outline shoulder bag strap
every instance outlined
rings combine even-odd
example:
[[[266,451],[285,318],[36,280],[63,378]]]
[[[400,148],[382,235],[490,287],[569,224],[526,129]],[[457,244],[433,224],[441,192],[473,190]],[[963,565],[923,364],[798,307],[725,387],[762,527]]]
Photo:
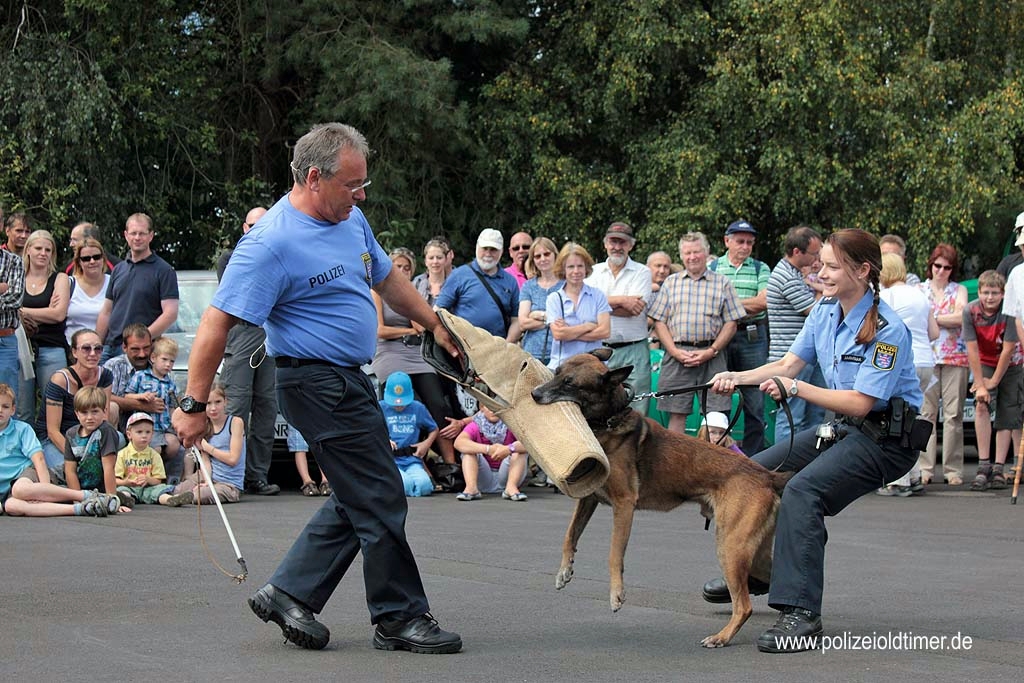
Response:
[[[499,310],[502,313],[506,335],[510,327],[510,314],[487,281],[483,274],[471,266],[470,267],[471,271],[476,275],[496,304]]]

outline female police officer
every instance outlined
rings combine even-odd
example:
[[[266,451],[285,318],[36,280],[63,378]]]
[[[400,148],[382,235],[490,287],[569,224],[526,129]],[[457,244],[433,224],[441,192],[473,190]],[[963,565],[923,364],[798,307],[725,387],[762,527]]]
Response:
[[[911,434],[923,399],[915,372],[910,333],[897,314],[879,299],[880,248],[875,237],[861,230],[840,230],[829,237],[822,249],[820,278],[825,287],[825,298],[808,314],[807,322],[786,355],[780,360],[748,371],[720,373],[711,379],[714,391],[730,394],[738,385],[759,383],[762,390],[776,398],[798,396],[837,415],[832,435],[820,438],[812,428],[796,435],[791,451],[789,441],[778,443],[753,458],[765,467],[797,472],[785,487],[778,516],[768,605],[782,611],[776,625],[758,638],[758,649],[764,652],[792,652],[815,648],[822,632],[821,609],[826,531],[823,516],[836,514],[857,498],[904,474],[914,465],[920,432]],[[822,367],[828,389],[792,379],[806,364],[815,362]],[[711,581],[703,587],[706,601],[728,602],[728,592],[722,581]],[[768,587],[754,580],[751,592],[764,593]],[[927,430],[927,422],[916,428]]]

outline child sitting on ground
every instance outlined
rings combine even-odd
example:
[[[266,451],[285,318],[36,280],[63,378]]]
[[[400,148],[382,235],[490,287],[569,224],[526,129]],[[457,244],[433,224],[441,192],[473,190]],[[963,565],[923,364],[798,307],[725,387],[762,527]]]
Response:
[[[422,461],[438,434],[437,424],[423,404],[414,399],[411,377],[403,372],[394,372],[387,378],[384,397],[379,403],[385,417],[395,461],[401,475],[406,496],[415,497],[432,495],[434,487],[433,482]],[[421,440],[420,435],[424,429],[430,432]]]
[[[148,413],[136,412],[128,418],[126,429],[130,444],[118,452],[115,467],[115,474],[118,492],[130,497],[129,508],[139,502],[147,504],[166,504],[171,496],[169,492],[174,488],[166,484],[166,475],[161,456],[149,446],[153,435],[153,419]]]
[[[331,495],[332,491],[325,474],[320,469],[320,477],[321,481],[319,485],[314,481],[310,473],[309,462],[309,446],[299,431],[292,424],[287,424],[287,449],[294,454],[296,469],[302,483],[300,490],[303,495],[308,497],[325,496]]]
[[[153,434],[151,446],[160,452],[164,462],[178,464],[180,444],[171,424],[171,415],[177,406],[177,387],[171,375],[178,351],[177,343],[173,339],[162,337],[154,340],[151,355],[151,367],[137,372],[130,378],[125,391],[125,399],[142,399],[144,394],[155,394],[164,401],[164,411],[150,414],[153,420]],[[172,471],[178,471],[178,467],[172,467]],[[191,470],[184,470],[188,475]]]
[[[77,490],[97,489],[120,499],[123,511],[128,511],[129,496],[118,494],[114,471],[119,442],[119,434],[107,421],[107,393],[97,386],[84,386],[77,391],[74,398],[74,408],[79,424],[70,428],[65,435],[65,477],[68,489]]]
[[[211,389],[207,401],[206,414],[212,426],[211,436],[201,441],[198,446],[207,470],[211,475],[214,489],[221,503],[234,503],[240,499],[244,486],[246,448],[244,423],[240,417],[230,415],[225,412],[226,398],[224,387],[216,382]],[[197,498],[201,504],[213,504],[213,494],[203,478],[202,472],[196,471],[174,488],[172,496],[161,503],[174,507],[195,503]]]
[[[72,490],[51,484],[41,445],[32,427],[12,417],[15,411],[16,395],[9,385],[0,383],[0,514],[6,513],[13,516],[49,517],[56,516],[86,515],[101,517],[118,512],[120,506],[116,496],[108,496],[97,491]]]
[[[479,500],[483,492],[494,493],[501,491],[503,500],[526,501],[528,497],[519,490],[526,476],[526,460],[528,455],[523,446],[496,414],[486,407],[482,407],[455,440],[454,447],[461,455],[463,474],[466,484],[464,491],[455,497],[460,501]]]
[[[1020,389],[1022,370],[1022,358],[1015,319],[1002,313],[1005,279],[998,271],[988,270],[980,275],[978,281],[978,299],[969,303],[963,312],[962,336],[966,343],[968,359],[974,382],[971,388],[975,395],[975,426],[979,460],[977,474],[970,486],[970,490],[1003,489],[1008,485],[1003,471],[1011,441],[1014,454],[1020,451],[1022,407]],[[991,464],[989,452],[993,426],[996,431],[995,466]]]
[[[697,432],[697,438],[716,444],[729,449],[741,455],[745,455],[736,442],[728,433],[729,423],[728,417],[723,413],[715,411],[711,411],[706,415],[702,421],[702,425]]]

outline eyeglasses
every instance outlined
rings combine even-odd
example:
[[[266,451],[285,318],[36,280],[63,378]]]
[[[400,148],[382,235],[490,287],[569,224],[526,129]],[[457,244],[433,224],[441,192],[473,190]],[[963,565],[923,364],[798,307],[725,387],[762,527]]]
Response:
[[[513,245],[511,246],[510,247],[510,251],[516,251],[527,250],[529,249],[531,245]]]
[[[103,349],[103,345],[81,345],[77,347],[77,349],[87,354],[94,354],[101,353]]]
[[[93,255],[79,255],[79,261],[83,263],[94,261],[99,261],[103,259],[103,254],[97,254]]]
[[[935,268],[944,271],[952,271],[953,267],[952,265],[933,263],[933,268]]]
[[[371,185],[372,181],[371,180],[367,180],[362,183],[355,186],[349,185],[344,185],[353,195],[360,190],[363,190],[367,187]]]

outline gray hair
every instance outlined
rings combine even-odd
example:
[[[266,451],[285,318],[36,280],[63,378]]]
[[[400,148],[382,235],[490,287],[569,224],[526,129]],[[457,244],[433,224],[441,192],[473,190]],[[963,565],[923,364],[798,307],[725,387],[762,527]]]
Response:
[[[300,186],[304,186],[309,172],[314,167],[318,168],[321,175],[330,176],[337,172],[339,152],[343,149],[353,149],[364,157],[368,155],[369,149],[365,137],[352,126],[339,123],[327,123],[315,127],[299,139],[295,146],[293,159],[290,166],[295,183]]]
[[[679,241],[679,249],[681,250],[684,244],[690,242],[700,242],[705,252],[706,253],[710,253],[710,245],[706,237],[703,233],[695,231],[684,234]]]

